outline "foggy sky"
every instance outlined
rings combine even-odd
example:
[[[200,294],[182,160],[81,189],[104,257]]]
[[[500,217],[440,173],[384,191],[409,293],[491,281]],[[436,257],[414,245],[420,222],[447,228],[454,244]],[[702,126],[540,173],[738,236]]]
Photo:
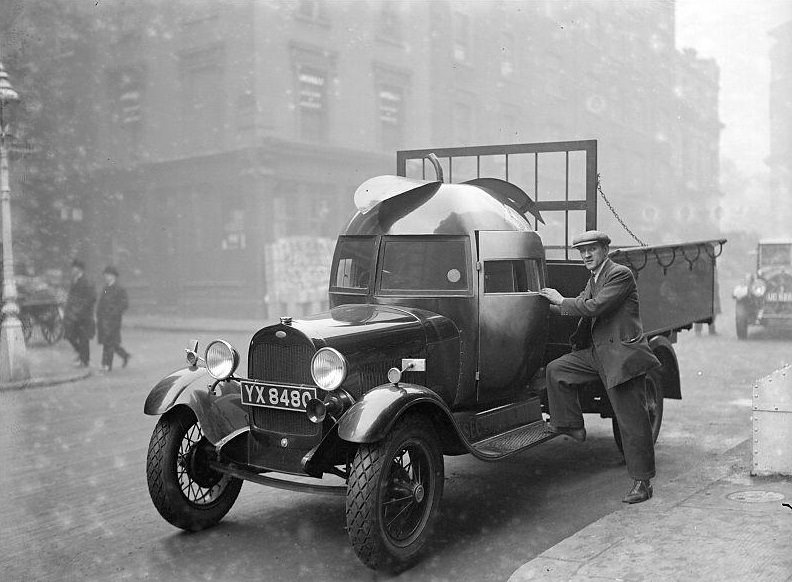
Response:
[[[676,0],[677,47],[681,49],[687,47],[695,48],[701,58],[714,58],[721,69],[720,117],[724,127],[721,139],[721,156],[736,162],[740,170],[748,174],[764,173],[768,170],[763,161],[769,155],[769,92],[770,74],[769,49],[775,41],[767,32],[792,18],[792,0]]]

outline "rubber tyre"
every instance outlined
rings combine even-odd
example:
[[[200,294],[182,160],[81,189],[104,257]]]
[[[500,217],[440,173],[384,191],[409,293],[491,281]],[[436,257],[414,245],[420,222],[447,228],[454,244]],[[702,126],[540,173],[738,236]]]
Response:
[[[653,444],[657,442],[662,423],[664,407],[664,394],[662,369],[655,369],[647,373],[646,378],[646,399],[652,431]],[[617,419],[613,416],[612,421],[612,427],[614,439],[619,450],[623,456],[623,444]]]
[[[735,307],[735,313],[736,333],[738,340],[746,340],[748,337],[748,329],[749,319],[746,307],[743,305],[738,303]]]
[[[149,445],[147,459],[147,479],[150,496],[157,510],[164,519],[176,527],[190,531],[197,531],[216,525],[232,507],[240,492],[242,480],[218,473],[208,468],[204,461],[213,447],[203,436],[193,411],[184,406],[179,406],[162,416],[155,427]]]
[[[381,569],[397,572],[407,568],[416,561],[428,538],[437,515],[443,488],[444,476],[443,457],[438,445],[438,438],[429,421],[421,416],[405,417],[381,442],[360,445],[351,467],[346,499],[346,519],[348,534],[356,555],[368,567],[377,570]]]

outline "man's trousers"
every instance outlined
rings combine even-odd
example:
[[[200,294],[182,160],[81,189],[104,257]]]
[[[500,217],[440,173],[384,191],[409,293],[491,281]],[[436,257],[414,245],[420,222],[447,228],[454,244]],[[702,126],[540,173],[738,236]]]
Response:
[[[645,375],[640,375],[606,391],[618,423],[628,472],[633,479],[649,480],[655,476],[654,448],[651,426],[646,402],[645,387]],[[578,389],[583,385],[604,378],[592,347],[566,354],[549,363],[546,370],[550,419],[550,423],[555,427],[580,428],[584,425],[582,412],[578,396]]]

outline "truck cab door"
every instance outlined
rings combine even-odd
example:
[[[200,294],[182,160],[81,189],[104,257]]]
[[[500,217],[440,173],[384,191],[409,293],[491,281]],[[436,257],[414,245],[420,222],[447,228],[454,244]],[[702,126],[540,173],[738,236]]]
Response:
[[[524,390],[530,378],[541,365],[548,332],[549,302],[536,293],[545,285],[546,276],[545,253],[541,239],[535,231],[477,231],[478,253],[477,262],[478,284],[479,335],[477,400],[479,404],[494,404],[511,402]]]

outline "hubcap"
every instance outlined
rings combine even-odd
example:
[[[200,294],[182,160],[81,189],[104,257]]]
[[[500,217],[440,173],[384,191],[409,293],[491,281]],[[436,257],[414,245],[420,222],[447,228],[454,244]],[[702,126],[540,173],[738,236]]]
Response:
[[[193,424],[188,429],[182,439],[177,459],[176,474],[182,493],[187,500],[194,505],[203,506],[213,503],[223,492],[231,478],[209,468],[208,464],[209,456],[208,444],[198,424]]]
[[[431,507],[429,502],[433,476],[430,458],[421,443],[413,443],[405,444],[393,458],[381,509],[381,517],[385,532],[393,543],[400,546],[408,546],[421,531],[429,515]]]
[[[413,492],[413,496],[416,502],[420,503],[423,501],[425,493],[424,487],[420,484],[415,484]]]

